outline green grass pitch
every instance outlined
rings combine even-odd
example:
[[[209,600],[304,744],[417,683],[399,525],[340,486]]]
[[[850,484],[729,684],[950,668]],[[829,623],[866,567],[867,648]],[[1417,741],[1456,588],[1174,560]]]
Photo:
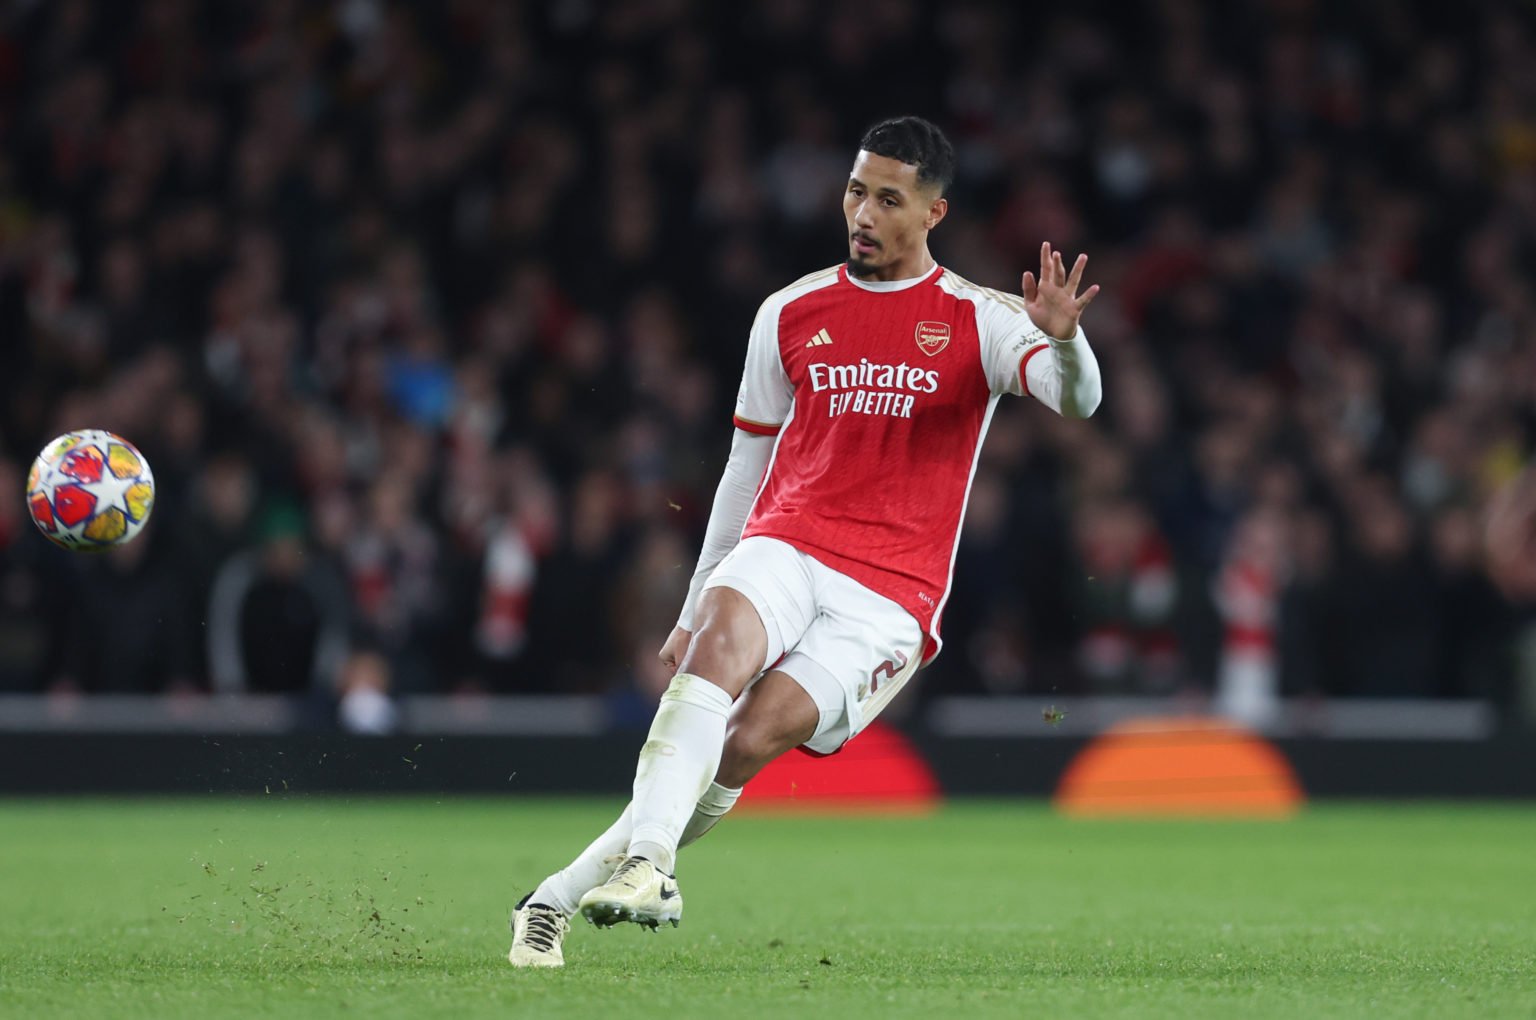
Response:
[[[236,800],[0,801],[0,1017],[730,1017],[1248,1017],[1536,1017],[1536,808],[1514,805],[1319,806],[1286,823],[1073,822],[1030,802],[961,802],[922,818],[735,816],[680,859],[687,920],[654,936],[631,926],[599,932],[578,921],[562,972],[518,972],[506,965],[508,909],[516,897],[606,825],[619,805],[608,801],[269,798]]]

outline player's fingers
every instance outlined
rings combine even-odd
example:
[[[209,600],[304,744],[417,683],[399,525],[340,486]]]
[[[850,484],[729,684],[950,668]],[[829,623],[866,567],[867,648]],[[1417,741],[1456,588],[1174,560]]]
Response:
[[[1023,275],[1022,280],[1022,292],[1027,301],[1034,302],[1038,295],[1038,289],[1034,275],[1030,272],[1026,271]]]
[[[1039,281],[1040,285],[1044,285],[1051,280],[1051,250],[1049,241],[1042,242]]]
[[[1076,305],[1079,310],[1085,309],[1088,305],[1100,291],[1100,286],[1096,284],[1091,286],[1083,295],[1076,300]]]
[[[1080,254],[1076,260],[1067,281],[1068,291],[1075,296],[1080,285],[1088,258],[1086,254]]]
[[[1066,274],[1062,257],[1059,252],[1053,252],[1053,280],[1059,286],[1064,286],[1066,281]]]

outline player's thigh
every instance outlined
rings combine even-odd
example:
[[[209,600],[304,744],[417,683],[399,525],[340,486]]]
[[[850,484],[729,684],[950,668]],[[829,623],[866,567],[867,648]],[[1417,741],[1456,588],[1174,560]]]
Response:
[[[816,615],[815,584],[806,555],[784,542],[760,536],[754,536],[742,540],[715,568],[705,586],[706,594],[714,588],[728,588],[744,597],[755,610],[764,630],[766,645],[761,660],[752,662],[751,676],[755,676],[775,663],[799,641]]]
[[[733,698],[737,697],[760,671],[766,655],[767,631],[759,612],[745,595],[727,586],[718,586],[702,592],[695,615],[695,631],[678,666],[681,673],[702,677],[725,690]]]
[[[731,715],[717,779],[725,786],[739,787],[752,778],[759,770],[781,754],[812,739],[820,723],[821,715],[819,706],[799,683],[780,670],[769,670],[751,686],[738,702]]]
[[[777,667],[797,681],[817,705],[819,717],[816,733],[805,745],[817,753],[831,753],[862,730],[904,686],[920,665],[924,636],[918,622],[899,605],[828,569],[817,590],[822,612],[797,645]]]

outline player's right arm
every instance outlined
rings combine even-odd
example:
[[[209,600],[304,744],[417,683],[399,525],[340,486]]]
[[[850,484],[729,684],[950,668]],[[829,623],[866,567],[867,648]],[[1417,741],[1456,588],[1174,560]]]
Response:
[[[660,652],[661,661],[670,669],[676,669],[686,650],[694,628],[695,611],[705,583],[719,563],[738,543],[773,449],[775,438],[738,429],[734,436],[731,453],[716,492],[700,555],[677,625]]]
[[[770,299],[759,311],[750,333],[745,367],[733,418],[736,428],[732,448],[715,495],[702,548],[676,628],[661,649],[660,658],[671,669],[682,659],[694,627],[694,613],[705,584],[720,561],[738,544],[771,457],[779,432],[793,407],[793,391],[782,362],[778,340],[778,320],[781,303]]]

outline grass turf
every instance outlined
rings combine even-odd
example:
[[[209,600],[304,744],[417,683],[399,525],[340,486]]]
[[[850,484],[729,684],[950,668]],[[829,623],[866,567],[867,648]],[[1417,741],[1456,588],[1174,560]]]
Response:
[[[505,963],[507,911],[515,898],[607,824],[618,805],[607,801],[270,799],[226,801],[0,801],[0,1016],[11,1017],[548,1017],[969,1016],[1178,1017],[1536,1017],[1536,810],[1522,806],[1323,806],[1283,823],[1066,821],[1034,803],[960,803],[928,818],[734,817],[681,859],[686,924],[654,936],[630,926],[600,933],[579,922],[568,941],[565,971],[515,972]]]

